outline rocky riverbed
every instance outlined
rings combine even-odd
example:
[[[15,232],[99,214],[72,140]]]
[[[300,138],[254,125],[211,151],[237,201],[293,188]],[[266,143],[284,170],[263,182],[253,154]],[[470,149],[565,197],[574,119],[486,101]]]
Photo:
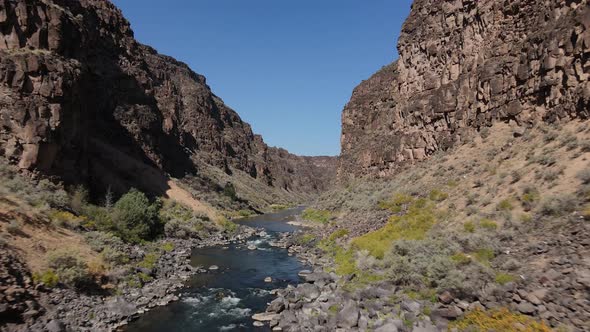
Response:
[[[7,325],[8,331],[48,331],[52,332],[79,331],[114,331],[156,307],[165,305],[178,300],[181,295],[178,290],[184,288],[191,275],[208,272],[207,267],[193,267],[190,261],[192,249],[213,246],[226,246],[233,243],[241,243],[256,233],[256,229],[241,225],[234,234],[217,233],[203,240],[162,239],[158,242],[173,244],[173,249],[160,256],[153,269],[141,269],[153,279],[139,288],[127,287],[116,290],[114,296],[112,291],[102,290],[91,293],[80,293],[74,290],[61,288],[47,289],[41,284],[34,286],[30,280],[21,283],[20,287],[15,286],[14,309],[22,306],[21,310],[25,311],[24,317],[28,317],[25,325]],[[145,255],[141,246],[132,247],[130,254]]]
[[[424,332],[446,331],[450,323],[469,311],[503,308],[544,321],[553,328],[567,327],[569,331],[590,331],[587,324],[590,305],[587,295],[590,288],[590,269],[579,254],[588,250],[590,226],[580,222],[573,222],[565,226],[568,234],[550,241],[531,245],[524,240],[511,242],[499,260],[519,264],[529,259],[547,257],[547,264],[536,270],[525,270],[516,280],[503,284],[490,284],[473,294],[453,294],[446,292],[438,293],[427,299],[420,299],[403,287],[395,285],[387,280],[366,285],[351,285],[349,277],[342,277],[333,273],[333,260],[317,248],[297,244],[297,234],[290,234],[284,238],[281,245],[287,247],[289,252],[313,267],[308,271],[299,272],[304,282],[277,291],[275,299],[268,305],[266,312],[256,314],[254,318],[269,325],[273,331],[360,331],[393,332],[399,331]]]

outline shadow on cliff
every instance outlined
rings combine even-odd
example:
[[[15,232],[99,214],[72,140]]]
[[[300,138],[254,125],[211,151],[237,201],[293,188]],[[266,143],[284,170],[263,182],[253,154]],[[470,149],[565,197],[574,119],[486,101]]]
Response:
[[[169,188],[168,182],[170,177],[181,178],[188,174],[196,174],[197,171],[191,159],[192,152],[182,147],[179,134],[175,132],[164,132],[164,119],[155,97],[149,93],[158,78],[151,72],[149,67],[142,58],[141,49],[137,44],[127,41],[130,45],[120,42],[116,43],[115,38],[105,38],[101,36],[89,36],[89,49],[81,48],[75,57],[83,64],[86,71],[81,81],[80,104],[82,127],[87,129],[85,146],[82,161],[85,165],[87,182],[95,197],[100,197],[105,191],[110,190],[117,194],[123,194],[133,187],[157,196],[163,196]],[[138,81],[138,77],[145,80],[143,84]],[[97,22],[97,18],[88,19]]]

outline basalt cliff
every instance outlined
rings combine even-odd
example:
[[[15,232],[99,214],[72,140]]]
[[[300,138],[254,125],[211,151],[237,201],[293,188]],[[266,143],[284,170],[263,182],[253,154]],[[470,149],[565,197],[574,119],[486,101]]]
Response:
[[[265,187],[270,187],[278,200],[283,196],[291,200],[320,191],[326,187],[335,168],[335,158],[297,157],[281,149],[268,147],[235,112],[210,90],[204,77],[194,72],[186,65],[136,41],[129,23],[111,2],[103,0],[1,0],[0,5],[0,153],[23,170],[53,176],[68,183],[83,183],[104,191],[107,187],[121,194],[132,187],[157,193],[165,191],[167,177],[181,178],[187,175],[204,174],[211,168],[221,170],[230,180],[235,171]]]
[[[403,27],[398,44],[399,59],[382,69],[356,88],[342,115],[341,157],[338,174],[342,178],[363,176],[392,177],[399,165],[425,159],[437,152],[472,140],[473,133],[500,121],[513,123],[522,128],[544,121],[553,122],[576,118],[588,118],[590,106],[590,6],[586,0],[565,1],[523,0],[499,1],[451,0],[416,0]]]

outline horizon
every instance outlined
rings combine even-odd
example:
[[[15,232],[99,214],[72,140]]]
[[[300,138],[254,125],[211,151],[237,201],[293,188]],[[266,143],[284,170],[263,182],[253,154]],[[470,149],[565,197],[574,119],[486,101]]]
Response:
[[[165,4],[159,1],[147,0],[140,3],[112,0],[130,22],[137,40],[156,49],[159,53],[168,55],[186,63],[194,71],[205,76],[213,92],[238,113],[241,119],[250,124],[254,133],[260,134],[268,145],[283,148],[296,155],[313,156],[336,156],[340,155],[341,113],[356,86],[384,66],[397,59],[396,45],[402,25],[410,11],[412,0],[404,0],[393,3],[383,0],[360,4],[350,0],[317,3],[307,0],[296,3],[276,3],[270,0],[259,0],[254,3],[229,4],[225,1],[198,3],[187,3],[180,0],[171,0]]]

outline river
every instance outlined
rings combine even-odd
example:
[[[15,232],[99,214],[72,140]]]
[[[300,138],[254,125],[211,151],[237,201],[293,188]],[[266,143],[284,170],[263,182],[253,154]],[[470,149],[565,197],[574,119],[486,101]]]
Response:
[[[180,300],[163,307],[154,308],[126,327],[125,332],[196,331],[269,331],[269,327],[254,327],[251,317],[254,313],[263,312],[273,297],[270,292],[272,289],[283,288],[290,284],[295,284],[299,282],[298,272],[306,268],[293,256],[289,256],[287,250],[270,246],[269,243],[276,239],[279,232],[293,232],[297,227],[288,224],[302,209],[292,209],[274,213],[242,219],[237,223],[259,228],[264,228],[267,235],[262,237],[256,236],[249,239],[247,243],[235,244],[225,247],[218,246],[209,248],[193,249],[191,261],[192,265],[207,268],[215,264],[220,269],[195,275],[188,283],[187,287],[180,292],[181,296]],[[274,280],[269,283],[264,281],[267,276]],[[247,249],[254,246],[255,250]]]

